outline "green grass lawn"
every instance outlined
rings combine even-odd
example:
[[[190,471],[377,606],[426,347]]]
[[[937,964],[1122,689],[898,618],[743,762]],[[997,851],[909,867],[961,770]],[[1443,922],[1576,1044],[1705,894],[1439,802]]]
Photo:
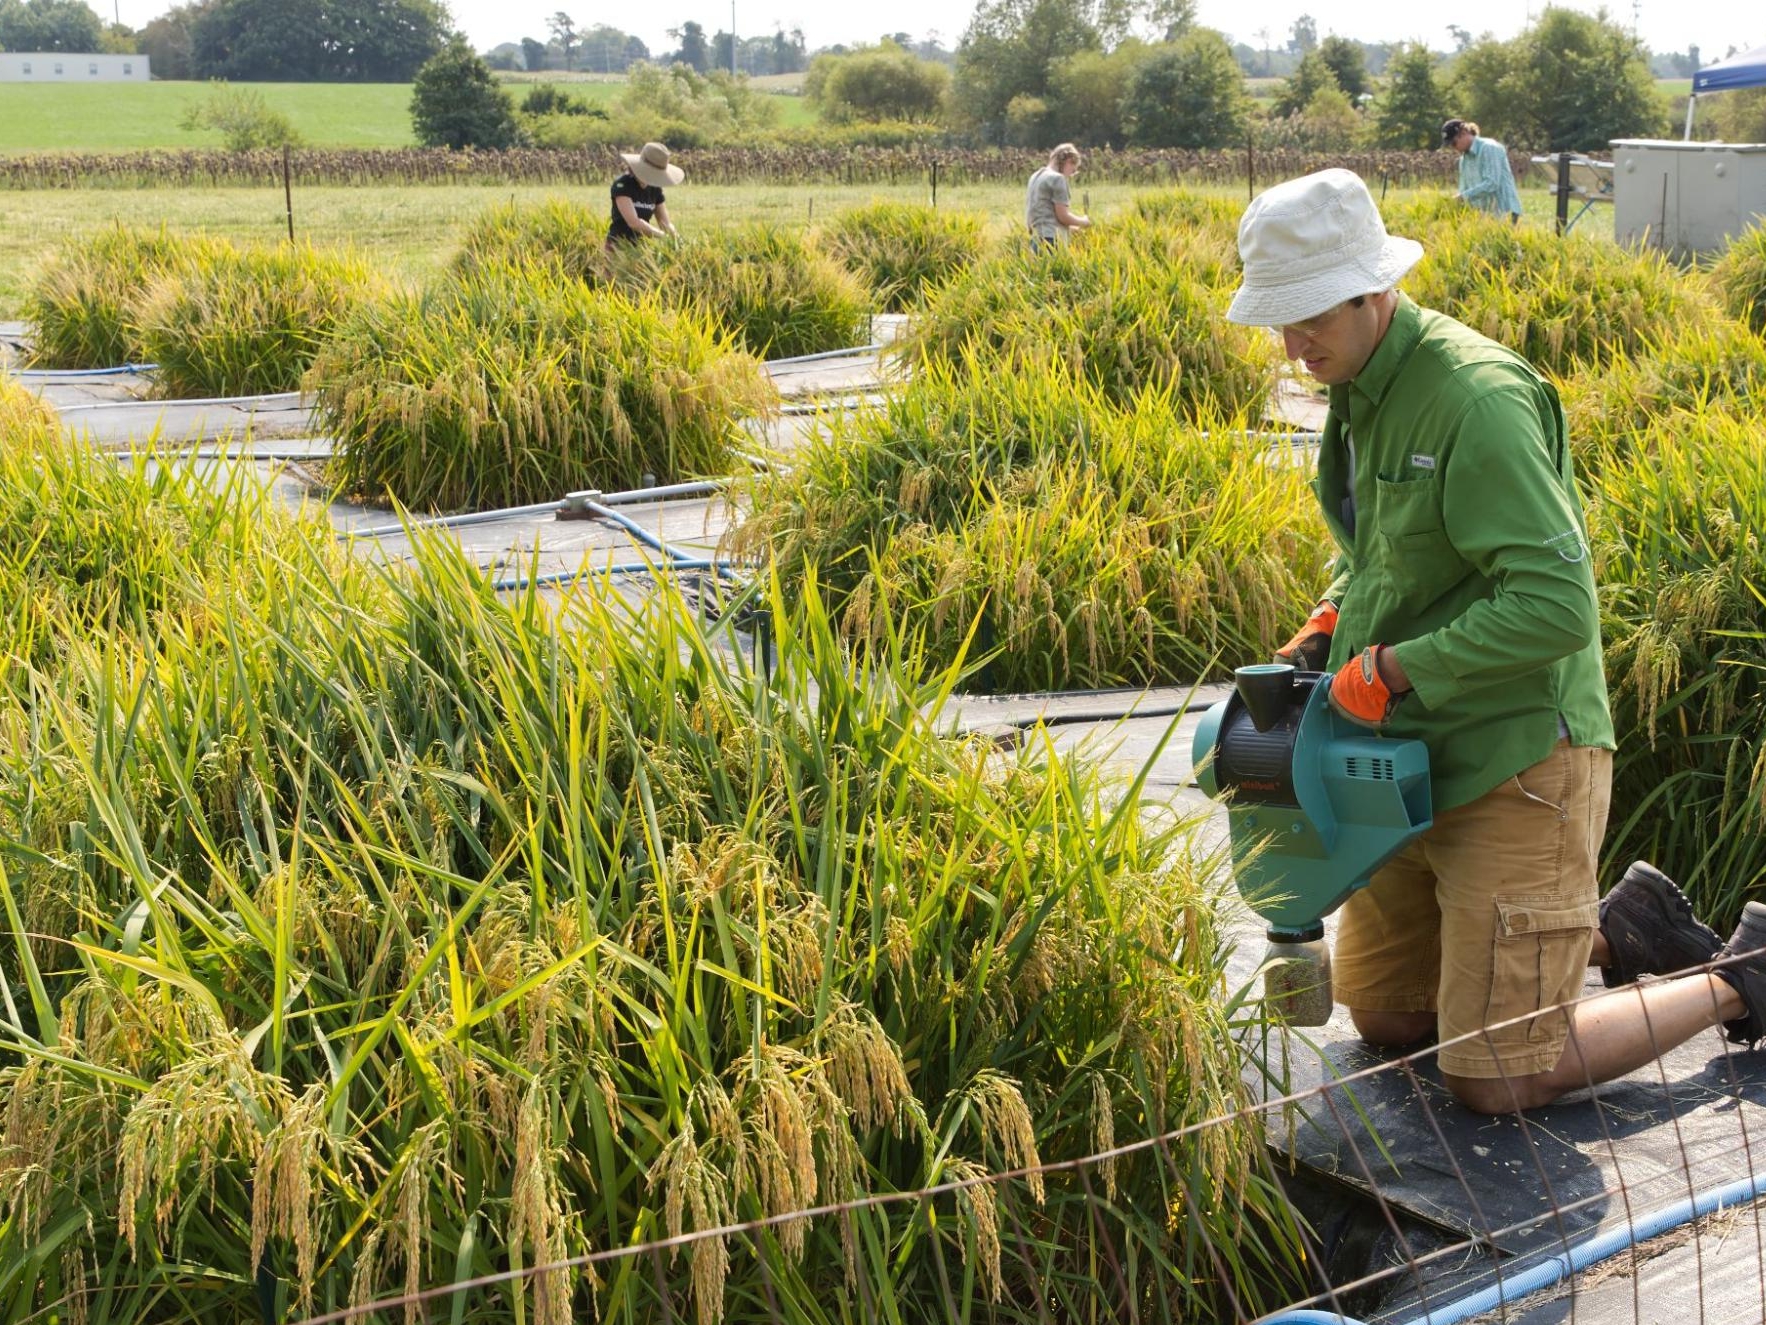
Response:
[[[185,130],[179,126],[187,109],[212,95],[207,82],[157,82],[49,85],[0,84],[0,153],[43,151],[121,151],[138,149],[220,147],[220,134],[212,130]],[[413,145],[409,84],[272,84],[239,84],[261,92],[271,107],[286,114],[309,145],[320,147],[396,147]],[[553,75],[526,81],[569,82],[572,94],[592,104],[606,105],[621,91],[622,82],[599,77]],[[780,126],[795,127],[814,123],[818,116],[798,95],[777,95]],[[518,104],[526,89],[519,85],[510,88]]]
[[[0,152],[219,147],[220,134],[212,130],[185,130],[179,125],[187,109],[212,95],[207,82],[166,82],[71,85],[0,84]],[[261,92],[271,107],[286,114],[306,141],[316,146],[357,147],[394,147],[414,144],[410,116],[411,87],[407,84],[272,84],[239,84]]]

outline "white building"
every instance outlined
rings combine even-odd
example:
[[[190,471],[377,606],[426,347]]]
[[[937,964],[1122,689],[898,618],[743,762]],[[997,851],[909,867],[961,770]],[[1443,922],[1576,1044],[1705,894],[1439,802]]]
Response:
[[[149,60],[146,55],[90,54],[59,52],[37,53],[0,52],[0,83],[32,82],[37,83],[87,83],[133,81],[149,81]]]

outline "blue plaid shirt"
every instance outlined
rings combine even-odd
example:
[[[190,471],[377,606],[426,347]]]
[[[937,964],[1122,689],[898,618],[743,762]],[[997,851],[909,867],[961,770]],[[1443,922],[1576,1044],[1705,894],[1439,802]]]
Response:
[[[1461,155],[1459,162],[1459,197],[1486,213],[1497,216],[1519,214],[1522,210],[1517,188],[1510,168],[1506,149],[1499,141],[1475,135],[1468,150]]]

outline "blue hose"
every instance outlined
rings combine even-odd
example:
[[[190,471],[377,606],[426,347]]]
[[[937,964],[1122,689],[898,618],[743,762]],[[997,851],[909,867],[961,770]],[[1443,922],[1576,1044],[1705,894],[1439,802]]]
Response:
[[[9,375],[19,378],[82,378],[139,374],[156,370],[158,364],[144,363],[140,364],[128,364],[116,367],[94,369],[62,370],[50,369],[18,370]]]
[[[1589,1238],[1494,1284],[1437,1308],[1425,1307],[1402,1325],[1454,1325],[1530,1295],[1619,1252],[1638,1245],[1690,1221],[1726,1207],[1755,1199],[1766,1187],[1766,1174],[1756,1174],[1678,1201],[1637,1220]],[[1357,1321],[1334,1312],[1311,1310],[1293,1310],[1263,1318],[1258,1325],[1362,1325]]]
[[[503,579],[493,583],[492,590],[499,592],[571,582],[602,576],[660,574],[675,572],[724,569],[723,564],[708,558],[693,558],[647,562],[631,562],[598,567],[589,566],[573,571],[564,571],[535,576],[521,576]]]

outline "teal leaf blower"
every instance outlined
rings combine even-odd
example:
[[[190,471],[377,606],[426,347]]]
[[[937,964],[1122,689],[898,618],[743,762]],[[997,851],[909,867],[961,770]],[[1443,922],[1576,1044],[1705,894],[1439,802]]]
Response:
[[[1383,738],[1339,716],[1327,703],[1331,675],[1299,672],[1287,663],[1241,667],[1235,673],[1236,692],[1205,712],[1193,740],[1192,757],[1203,792],[1226,803],[1235,884],[1246,901],[1268,924],[1264,999],[1293,1024],[1314,1027],[1328,1021],[1332,1000],[1323,919],[1369,881],[1371,874],[1432,825],[1432,811],[1427,749],[1421,741]]]

